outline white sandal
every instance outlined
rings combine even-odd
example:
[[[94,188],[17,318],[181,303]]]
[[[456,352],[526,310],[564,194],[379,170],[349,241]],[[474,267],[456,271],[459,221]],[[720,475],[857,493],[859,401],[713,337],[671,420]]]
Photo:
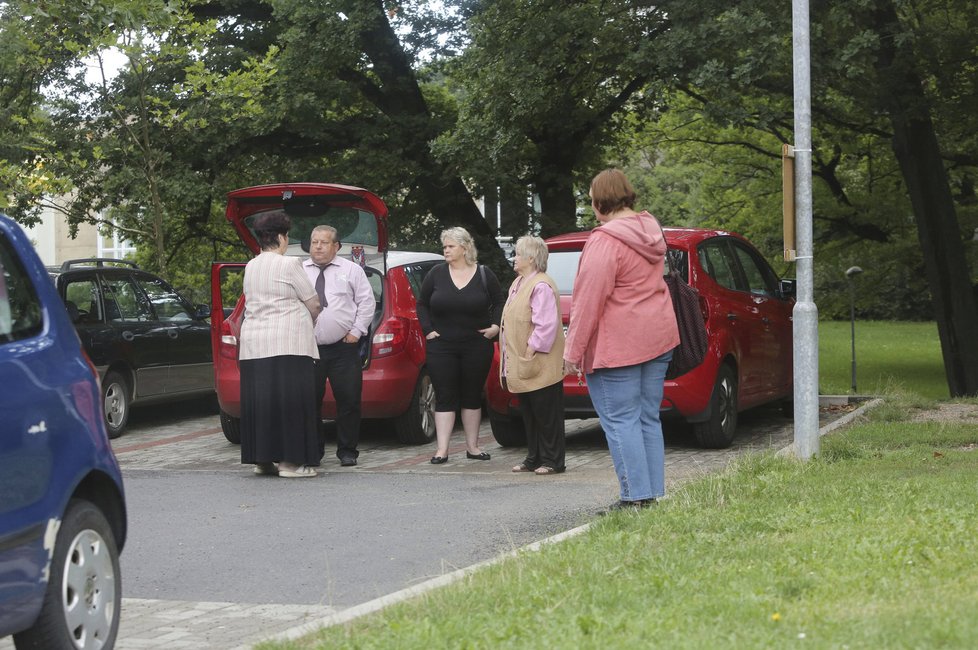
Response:
[[[258,463],[255,465],[253,470],[255,474],[260,475],[278,475],[279,471],[277,467],[274,463],[269,462],[265,463]]]
[[[279,469],[278,474],[281,477],[289,478],[312,477],[317,476],[317,472],[313,467],[305,466],[299,466],[292,470]]]

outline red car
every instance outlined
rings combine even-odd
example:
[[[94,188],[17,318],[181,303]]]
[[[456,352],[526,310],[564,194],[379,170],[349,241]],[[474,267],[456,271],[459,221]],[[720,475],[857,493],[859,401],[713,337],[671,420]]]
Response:
[[[255,254],[260,250],[250,226],[263,211],[284,209],[291,219],[289,255],[307,256],[309,234],[317,224],[336,226],[342,246],[338,255],[361,261],[374,292],[376,308],[368,336],[362,340],[361,351],[363,362],[362,417],[391,419],[400,442],[420,445],[434,440],[434,391],[424,366],[425,352],[424,337],[416,316],[416,297],[426,273],[445,258],[429,252],[388,251],[386,206],[380,198],[365,189],[321,183],[288,183],[247,188],[229,192],[226,217]],[[238,338],[245,302],[240,290],[244,263],[213,263],[212,268],[212,292],[211,333],[214,361],[215,384],[223,433],[231,443],[240,443],[240,383],[238,363]],[[330,389],[326,390],[323,413],[326,418],[336,417],[335,400]],[[226,310],[224,295],[231,296]]]
[[[794,280],[781,280],[763,257],[744,237],[728,231],[695,229],[663,228],[669,248],[667,268],[676,268],[684,279],[699,292],[710,344],[705,360],[690,372],[666,382],[661,410],[665,417],[678,416],[691,423],[698,443],[705,448],[724,448],[734,439],[738,412],[774,400],[790,401],[793,394],[792,349],[792,314],[795,287]],[[498,347],[487,385],[488,414],[495,439],[503,446],[525,445],[525,433],[519,411],[519,398],[500,387],[498,380]],[[556,236],[546,240],[549,249],[548,272],[560,288],[563,324],[567,328],[575,276],[589,231]],[[596,416],[586,385],[579,386],[576,376],[564,379],[565,411],[567,418],[590,418]]]

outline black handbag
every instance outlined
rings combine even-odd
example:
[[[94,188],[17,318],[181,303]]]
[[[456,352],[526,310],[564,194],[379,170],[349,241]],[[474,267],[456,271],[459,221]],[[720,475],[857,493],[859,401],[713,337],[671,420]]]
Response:
[[[671,296],[681,342],[673,351],[673,355],[666,373],[666,379],[673,379],[687,373],[699,365],[705,357],[708,346],[708,338],[702,313],[700,308],[698,291],[685,282],[675,270],[663,276]]]

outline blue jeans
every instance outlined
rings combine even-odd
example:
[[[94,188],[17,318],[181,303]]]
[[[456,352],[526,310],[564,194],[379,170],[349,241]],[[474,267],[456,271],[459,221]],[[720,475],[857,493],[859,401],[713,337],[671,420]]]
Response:
[[[586,376],[589,392],[606,437],[620,486],[620,500],[633,501],[662,497],[665,493],[664,468],[664,445],[659,411],[663,395],[665,374],[672,354],[671,350],[659,357],[643,363],[626,367],[596,369]]]

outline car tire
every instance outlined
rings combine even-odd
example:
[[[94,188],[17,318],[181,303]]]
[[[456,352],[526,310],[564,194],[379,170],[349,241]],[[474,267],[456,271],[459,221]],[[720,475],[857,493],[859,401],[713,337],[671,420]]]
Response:
[[[524,423],[521,417],[496,413],[488,408],[488,414],[492,433],[497,443],[502,447],[517,447],[526,446],[527,440]]]
[[[236,418],[221,410],[220,413],[220,422],[225,437],[231,444],[240,444],[241,439],[240,424],[240,418]]]
[[[706,421],[693,424],[693,431],[698,445],[703,448],[719,449],[729,447],[736,434],[738,408],[737,403],[737,384],[736,373],[730,365],[724,364],[719,369],[710,400],[710,416]]]
[[[122,435],[127,424],[130,412],[130,389],[128,383],[120,373],[111,371],[106,374],[102,387],[102,394],[104,409],[106,429],[110,439],[116,439]]]
[[[394,419],[395,429],[397,438],[401,443],[415,445],[426,444],[435,440],[435,395],[434,388],[429,375],[426,370],[422,369],[413,393],[409,407],[404,414]]]
[[[780,411],[783,417],[788,418],[794,418],[794,402],[793,398],[786,398],[781,400],[779,405]]]
[[[42,648],[46,650],[76,650],[80,648],[113,647],[118,631],[122,598],[118,547],[111,527],[102,512],[92,502],[74,498],[69,503],[56,537],[48,583],[40,613],[32,627],[13,636],[16,648]]]

